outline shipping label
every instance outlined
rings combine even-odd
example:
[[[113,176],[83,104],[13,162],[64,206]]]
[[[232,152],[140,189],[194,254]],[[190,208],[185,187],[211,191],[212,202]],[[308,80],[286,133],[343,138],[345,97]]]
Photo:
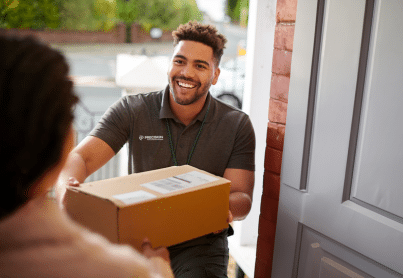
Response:
[[[141,184],[141,186],[145,187],[154,191],[164,194],[174,192],[180,190],[197,186],[205,184],[218,180],[218,178],[196,171],[186,173],[168,178],[155,181],[149,183]]]

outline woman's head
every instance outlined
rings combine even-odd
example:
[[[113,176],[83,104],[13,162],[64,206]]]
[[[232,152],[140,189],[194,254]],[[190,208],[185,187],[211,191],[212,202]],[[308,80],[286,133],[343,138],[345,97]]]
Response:
[[[73,90],[73,84],[68,77],[68,65],[63,55],[50,47],[31,38],[22,39],[7,37],[0,37],[0,129],[2,133],[0,137],[0,157],[2,166],[0,171],[2,180],[0,198],[1,203],[0,218],[12,212],[28,200],[27,193],[32,184],[48,170],[59,162],[65,139],[69,131],[73,116],[72,108],[78,99]]]

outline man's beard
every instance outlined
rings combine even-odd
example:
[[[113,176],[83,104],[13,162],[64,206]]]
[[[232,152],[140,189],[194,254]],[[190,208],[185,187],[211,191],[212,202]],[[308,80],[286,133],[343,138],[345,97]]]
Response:
[[[172,78],[172,82],[170,78],[169,79],[169,85],[170,91],[172,94],[174,100],[177,104],[184,105],[189,105],[194,103],[204,96],[208,93],[208,90],[211,85],[211,83],[207,84],[206,85],[202,87],[200,82],[195,82],[194,80],[181,76],[177,76]],[[187,99],[182,99],[178,97],[175,86],[179,86],[176,82],[181,80],[186,81],[191,81],[199,84],[196,88],[196,89],[191,98]]]

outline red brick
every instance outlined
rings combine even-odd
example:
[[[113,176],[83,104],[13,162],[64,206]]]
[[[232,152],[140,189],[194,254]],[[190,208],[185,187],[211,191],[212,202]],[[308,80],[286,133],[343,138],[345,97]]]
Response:
[[[265,171],[264,174],[263,189],[263,193],[262,197],[263,199],[263,195],[268,197],[272,199],[279,200],[280,190],[280,175],[271,172]]]
[[[149,32],[145,31],[139,24],[135,23],[131,25],[131,39],[132,43],[143,43],[152,42],[154,41],[149,34]],[[163,31],[161,38],[157,40],[160,41],[169,41],[173,40],[172,35],[172,31]]]
[[[280,150],[283,150],[284,140],[285,129],[285,125],[272,122],[269,122],[268,125],[266,142],[267,146]]]
[[[289,77],[290,75],[292,56],[292,52],[286,51],[287,50],[282,50],[274,49],[273,54],[272,72],[276,74],[287,76]]]
[[[107,32],[97,31],[81,31],[59,30],[41,30],[19,29],[0,29],[1,34],[20,37],[31,36],[35,37],[37,39],[47,43],[125,43],[126,29],[125,24],[118,24],[111,30]],[[148,33],[140,33],[137,35],[135,26],[132,30],[132,42],[148,42],[153,40]],[[165,31],[159,41],[171,41],[173,40],[171,32]]]
[[[289,86],[290,82],[290,77],[273,73],[272,76],[271,82],[270,97],[274,99],[282,101],[287,103],[288,101]]]
[[[258,237],[257,244],[257,249],[256,251],[257,259],[265,259],[270,252],[271,251],[274,249],[274,242],[275,242],[274,238],[266,238],[262,236],[259,235]]]
[[[255,270],[254,277],[257,278],[269,278],[271,277],[272,265],[272,257],[271,260],[267,257],[262,260],[256,260],[255,266]]]
[[[283,152],[269,147],[266,147],[265,160],[265,164],[264,162],[265,168],[265,170],[275,173],[280,174],[281,172],[282,153]]]
[[[269,107],[269,121],[275,123],[280,123],[285,125],[286,121],[287,111],[287,103],[282,102],[277,100],[271,99],[270,98]]]
[[[272,265],[274,245],[274,240],[270,240],[263,238],[265,237],[258,236],[256,254],[255,272],[254,275],[255,278],[266,278],[271,276]]]
[[[267,221],[275,225],[277,221],[277,217],[278,207],[279,201],[275,199],[270,198],[268,195],[262,195],[262,196],[261,208],[260,217],[265,219],[265,221]]]
[[[113,29],[108,32],[96,31],[80,31],[58,30],[41,30],[19,29],[6,29],[2,30],[6,35],[10,35],[19,37],[32,36],[41,41],[48,43],[124,43],[125,28],[123,24],[117,24]]]
[[[281,23],[276,26],[275,31],[274,48],[277,49],[282,50],[293,51],[293,45],[294,35],[295,25],[294,23],[288,24],[281,24]]]
[[[297,8],[297,0],[277,0],[276,15],[276,22],[295,22],[296,18]]]

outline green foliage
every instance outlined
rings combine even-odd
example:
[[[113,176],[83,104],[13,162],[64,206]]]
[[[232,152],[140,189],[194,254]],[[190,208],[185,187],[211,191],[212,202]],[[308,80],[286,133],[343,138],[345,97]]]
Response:
[[[232,22],[236,22],[238,23],[240,22],[244,24],[247,24],[247,13],[249,9],[249,0],[228,0],[227,7],[227,13],[229,17],[230,17]]]
[[[115,25],[117,9],[116,1],[112,0],[95,0],[94,5],[94,17],[97,23],[97,29],[107,31],[112,30]]]
[[[51,28],[57,28],[60,22],[59,17],[59,13],[57,4],[55,0],[17,0],[11,1],[7,0],[0,6],[1,20],[0,25],[4,28],[38,29]]]
[[[117,0],[117,18],[126,24],[139,23],[147,33],[151,28],[156,27],[165,30],[174,30],[179,24],[187,22],[190,20],[201,20],[202,16],[197,7],[195,0]]]
[[[8,6],[14,1],[10,0],[3,0],[5,1],[0,1],[0,28],[7,28],[8,26],[8,25],[5,19],[6,13],[8,9]]]
[[[172,28],[171,26],[173,22],[177,16],[175,7],[173,5],[173,0],[152,0],[147,3],[147,6],[140,18],[140,23],[146,31],[149,31],[151,28],[156,27],[167,30]]]
[[[80,30],[95,31],[99,30],[108,31],[112,29],[117,22],[122,22],[129,26],[134,23],[140,24],[147,33],[153,27],[161,28],[163,30],[172,30],[176,29],[178,25],[193,20],[202,21],[202,15],[198,9],[195,0],[0,0],[0,28],[26,28],[33,29],[56,28],[71,30]]]
[[[234,14],[236,6],[238,2],[238,0],[227,0],[227,14],[234,22]]]
[[[58,4],[60,12],[60,28],[63,29],[69,30],[104,31],[109,31],[115,26],[116,20],[116,0],[56,0]]]
[[[236,17],[237,16],[240,23],[242,25],[246,26],[247,24],[248,18],[249,4],[249,0],[239,0],[235,9],[236,13]]]
[[[72,30],[84,30],[93,31],[97,30],[98,25],[97,21],[94,17],[93,13],[94,9],[93,6],[94,0],[58,0],[59,5],[60,9],[60,18],[61,22],[60,27],[61,29]]]
[[[131,24],[135,22],[138,22],[139,18],[141,15],[146,9],[147,5],[147,1],[143,0],[128,0],[130,1],[122,0],[116,0],[117,12],[116,17],[117,15],[118,20],[126,24]]]
[[[200,12],[198,8],[195,0],[173,0],[174,2],[174,8],[175,6],[177,16],[172,24],[172,28],[170,29],[175,29],[181,24],[187,23],[187,22],[195,20],[199,22],[203,20],[203,16],[201,12]]]

